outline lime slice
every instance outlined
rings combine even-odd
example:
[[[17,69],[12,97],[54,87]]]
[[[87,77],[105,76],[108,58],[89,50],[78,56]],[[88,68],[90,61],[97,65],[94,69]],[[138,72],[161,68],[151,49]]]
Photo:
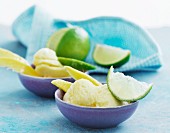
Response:
[[[88,75],[84,73],[73,68],[69,66],[63,66],[65,67],[67,71],[70,75],[72,77],[76,80],[81,79],[86,79],[90,81],[95,85],[97,86],[102,85],[100,82]]]
[[[67,91],[70,87],[72,84],[73,83],[60,79],[55,79],[57,80],[53,80],[51,83],[56,86],[60,89],[64,91],[64,92],[68,92]]]
[[[29,64],[25,59],[18,55],[8,50],[1,48],[0,49],[0,57],[11,58],[11,59],[22,60],[20,61],[27,63],[25,64]]]
[[[108,73],[107,80],[107,84],[109,89],[113,95],[114,96],[118,99],[122,101],[126,101],[131,102],[136,101],[143,98],[149,93],[152,88],[152,84],[148,84],[144,82],[140,82],[133,78],[129,76],[126,76],[122,73],[117,72],[115,73],[113,72],[113,68],[112,65]]]
[[[90,49],[90,40],[88,34],[83,28],[77,27],[72,27],[70,28],[63,28],[53,33],[49,39],[47,43],[47,47],[55,51],[57,56],[63,57],[72,58],[80,60],[84,60],[88,54],[88,53]]]
[[[92,65],[88,63],[78,60],[70,58],[60,57],[58,57],[58,59],[62,65],[69,66],[70,66],[78,70],[83,71],[91,70],[95,69],[95,66]]]
[[[124,50],[120,48],[106,45],[102,45],[98,44],[95,48],[93,54],[93,58],[96,63],[103,66],[109,66],[113,65],[115,67],[119,67],[127,62],[128,62],[128,61],[130,57],[130,51],[128,50]]]
[[[23,61],[15,59],[10,58],[0,57],[0,67],[6,67],[10,69],[11,69],[16,72],[25,74],[27,75],[38,76],[38,75],[34,69]]]

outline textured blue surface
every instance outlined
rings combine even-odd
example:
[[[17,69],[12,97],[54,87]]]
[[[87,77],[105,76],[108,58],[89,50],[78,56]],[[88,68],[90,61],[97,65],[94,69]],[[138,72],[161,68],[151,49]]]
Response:
[[[84,21],[74,22],[76,21],[66,21],[55,19],[45,12],[41,8],[33,6],[20,15],[16,20],[13,25],[13,33],[24,45],[28,47],[27,58],[32,63],[32,59],[35,52],[41,48],[46,46],[49,36],[54,32],[64,27],[74,26],[78,26],[82,27],[89,33],[91,44],[91,49],[88,56],[85,61],[96,65],[92,57],[93,52],[94,48],[97,43],[120,47],[124,49],[130,49],[132,57],[131,55],[130,61],[121,67],[114,70],[122,71],[149,70],[156,70],[161,67],[160,55],[159,50],[156,43],[150,36],[147,32],[140,27],[128,21],[121,18],[113,17],[100,17],[91,19]],[[108,69],[97,65],[97,70],[92,71],[97,71],[107,73]]]
[[[80,127],[64,118],[57,108],[54,99],[46,99],[38,97],[34,95],[29,92],[23,87],[19,81],[17,74],[7,70],[3,68],[0,68],[0,132],[17,133],[28,133],[26,132],[35,133],[41,133],[45,132],[58,133],[62,132],[66,133],[87,132],[94,132],[98,133],[102,132],[111,133],[115,132],[122,133],[134,133],[138,132],[147,133],[169,133],[170,129],[170,88],[169,90],[170,82],[169,76],[170,74],[170,64],[169,60],[170,54],[169,50],[170,48],[170,28],[165,28],[161,29],[149,30],[161,46],[164,63],[163,67],[157,72],[141,72],[125,73],[131,75],[139,80],[149,82],[153,82],[154,86],[152,90],[148,96],[139,102],[139,106],[137,110],[133,116],[128,120],[115,128],[103,129],[101,130],[84,128]],[[9,31],[8,27],[0,26],[0,47],[6,48],[11,50],[25,57],[26,48],[22,45],[16,41]],[[99,75],[94,76],[101,81],[105,81],[105,76]]]

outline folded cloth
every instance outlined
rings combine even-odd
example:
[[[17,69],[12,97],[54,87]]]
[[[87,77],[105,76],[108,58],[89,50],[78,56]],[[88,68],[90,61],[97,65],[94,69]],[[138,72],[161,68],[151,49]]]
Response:
[[[36,51],[43,47],[45,47],[49,37],[56,31],[62,28],[72,26],[79,26],[85,29],[88,33],[90,37],[91,44],[91,48],[89,53],[86,59],[86,62],[96,65],[97,69],[89,72],[94,72],[107,73],[108,69],[95,64],[94,59],[93,61],[92,55],[94,48],[96,44],[104,44],[123,48],[124,49],[129,49],[131,52],[131,57],[128,63],[120,67],[115,69],[115,71],[141,71],[145,70],[148,71],[152,71],[156,70],[161,67],[160,50],[157,44],[149,34],[145,30],[133,23],[118,17],[98,17],[83,21],[67,21],[59,19],[55,19],[49,15],[49,14],[39,7],[33,6],[20,15],[14,22],[12,27],[13,33],[20,42],[27,47],[27,59],[31,62]]]

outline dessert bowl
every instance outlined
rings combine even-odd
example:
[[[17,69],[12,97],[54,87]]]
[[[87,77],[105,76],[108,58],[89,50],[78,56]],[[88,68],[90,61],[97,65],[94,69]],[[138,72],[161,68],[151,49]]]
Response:
[[[126,120],[132,116],[136,109],[138,105],[138,101],[131,103],[130,104],[116,107],[104,108],[87,107],[70,104],[63,101],[63,97],[65,93],[62,90],[58,89],[57,91],[56,89],[55,96],[56,103],[58,107],[58,108],[63,115],[68,119],[73,122],[81,126],[91,128],[107,128],[114,127],[118,125]]]
[[[62,79],[67,81],[74,82],[74,79],[70,77],[60,78],[49,78],[39,77],[31,76],[23,74],[18,74],[20,80],[22,84],[26,89],[35,94],[42,97],[50,98],[54,98],[55,91],[59,88],[51,84],[51,81],[57,79]]]

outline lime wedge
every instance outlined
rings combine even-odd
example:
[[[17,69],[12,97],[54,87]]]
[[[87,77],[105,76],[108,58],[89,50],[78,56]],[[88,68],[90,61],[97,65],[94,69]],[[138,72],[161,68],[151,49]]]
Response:
[[[109,66],[113,65],[115,67],[119,67],[121,66],[127,62],[128,62],[128,61],[130,57],[130,52],[129,50],[125,50],[120,48],[106,45],[102,45],[98,44],[95,48],[93,54],[93,58],[96,63],[103,66]]]
[[[27,64],[29,64],[25,59],[18,55],[8,50],[1,48],[0,49],[0,57],[2,57],[14,59],[19,60],[26,63]]]
[[[64,92],[68,92],[67,91],[70,87],[72,84],[73,83],[60,79],[55,79],[57,80],[53,80],[51,83],[56,86],[60,89],[64,91]]]
[[[114,96],[118,99],[122,101],[126,101],[131,102],[136,101],[143,98],[149,93],[152,88],[152,84],[148,84],[144,82],[140,82],[133,78],[129,76],[126,76],[122,73],[117,72],[115,73],[113,72],[113,68],[112,65],[108,73],[107,80],[107,84],[109,89],[113,95]]]
[[[38,76],[38,75],[34,69],[23,61],[15,59],[3,57],[0,57],[0,67],[6,67],[10,69],[11,69],[16,72],[21,73],[28,75],[34,76]]]
[[[58,57],[58,59],[62,65],[69,66],[70,66],[78,70],[83,71],[91,70],[95,69],[95,66],[92,65],[88,63],[75,59],[62,57]]]
[[[97,86],[102,85],[100,82],[88,75],[84,73],[73,68],[69,66],[63,66],[67,69],[66,70],[70,75],[72,77],[76,80],[81,79],[86,79],[90,81],[95,85]]]

